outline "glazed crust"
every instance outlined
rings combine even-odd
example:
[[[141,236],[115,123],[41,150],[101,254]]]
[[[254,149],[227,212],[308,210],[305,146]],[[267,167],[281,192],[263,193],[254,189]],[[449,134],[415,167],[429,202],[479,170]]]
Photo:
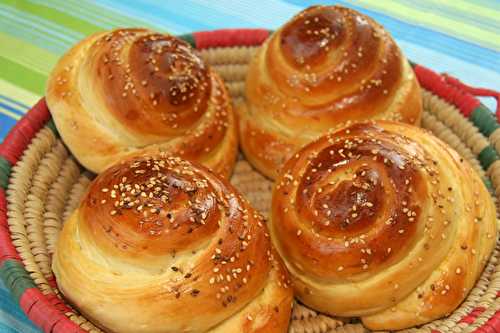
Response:
[[[219,76],[204,63],[187,43],[170,35],[157,33],[143,29],[120,29],[94,34],[77,44],[62,57],[49,77],[46,94],[47,103],[58,130],[67,146],[84,167],[95,172],[100,172],[109,165],[127,156],[146,150],[152,153],[161,151],[200,162],[228,178],[234,165],[237,151],[237,134],[230,96]]]
[[[99,175],[92,183],[79,207],[65,224],[59,238],[53,260],[53,268],[59,288],[66,298],[97,325],[111,332],[157,333],[184,332],[287,332],[293,295],[284,266],[273,250],[264,220],[231,186],[204,167],[161,154],[135,157],[114,165]]]
[[[390,35],[378,24],[368,17],[353,10],[337,6],[315,6],[301,12],[271,36],[258,51],[249,67],[246,82],[246,101],[238,108],[241,144],[247,158],[260,171],[272,179],[276,178],[278,170],[289,157],[302,146],[328,131],[359,121],[378,119],[394,120],[417,125],[420,123],[422,108],[419,85],[410,65]]]
[[[468,163],[447,145],[426,131],[407,124],[383,121],[356,124],[331,133],[306,146],[286,163],[273,191],[271,233],[274,242],[292,276],[298,298],[316,310],[338,316],[360,316],[365,326],[374,330],[393,330],[406,328],[425,323],[449,314],[462,302],[479,277],[495,245],[497,230],[495,207],[490,195],[481,180]]]

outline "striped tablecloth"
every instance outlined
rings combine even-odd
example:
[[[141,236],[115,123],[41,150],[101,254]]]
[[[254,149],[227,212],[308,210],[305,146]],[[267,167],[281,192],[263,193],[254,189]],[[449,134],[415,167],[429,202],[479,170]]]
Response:
[[[45,81],[51,69],[61,54],[80,39],[93,32],[114,27],[141,26],[177,34],[220,28],[249,27],[277,28],[297,12],[314,2],[298,0],[169,0],[165,1],[143,0],[130,1],[110,0],[91,1],[87,0],[0,0],[0,141],[14,124],[44,93]],[[342,5],[349,6],[373,17],[390,31],[410,59],[440,72],[446,72],[473,86],[480,86],[500,90],[500,1],[486,0],[418,0],[358,0],[354,1],[332,1]],[[9,292],[0,284],[0,332],[18,332],[29,333],[38,331],[26,318],[18,306],[12,303]],[[485,101],[489,106],[494,107],[493,101]]]

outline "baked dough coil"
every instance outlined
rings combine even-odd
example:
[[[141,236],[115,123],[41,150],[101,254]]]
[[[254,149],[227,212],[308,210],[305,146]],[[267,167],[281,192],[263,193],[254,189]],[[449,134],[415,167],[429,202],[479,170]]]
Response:
[[[100,172],[113,163],[125,157],[145,150],[152,153],[161,151],[199,162],[227,177],[234,166],[237,150],[237,136],[234,116],[230,97],[221,79],[195,52],[187,43],[172,36],[143,29],[120,29],[92,35],[77,44],[60,59],[49,77],[46,94],[47,103],[58,130],[67,146],[83,166],[95,172]]]
[[[372,19],[351,9],[337,6],[315,6],[302,11],[272,35],[257,52],[249,66],[246,82],[246,101],[238,107],[241,144],[247,158],[257,169],[274,180],[280,167],[299,148],[330,130],[344,126],[353,122],[377,119],[394,120],[418,125],[421,119],[422,105],[419,86],[412,68],[390,35]]]
[[[109,332],[131,333],[226,332],[287,332],[293,297],[286,270],[272,247],[267,227],[261,216],[226,182],[205,168],[180,159],[159,154],[131,158],[111,167],[102,173],[92,182],[79,207],[65,223],[58,240],[53,260],[53,268],[59,288],[67,300],[95,324]]]
[[[359,316],[367,327],[374,330],[396,330],[426,323],[451,313],[463,301],[479,277],[494,247],[497,236],[497,225],[494,204],[485,186],[466,160],[440,140],[422,129],[407,124],[385,121],[359,123],[333,132],[306,146],[292,157],[284,167],[273,191],[271,232],[274,243],[292,276],[297,296],[302,302],[316,310],[338,316]]]

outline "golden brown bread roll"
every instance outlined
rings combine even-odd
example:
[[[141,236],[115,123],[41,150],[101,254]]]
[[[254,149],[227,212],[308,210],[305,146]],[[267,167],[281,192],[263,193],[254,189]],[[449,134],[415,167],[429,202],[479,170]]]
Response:
[[[260,171],[269,177],[275,179],[279,168],[296,150],[329,130],[342,127],[351,122],[376,119],[389,119],[414,124],[420,124],[422,107],[419,85],[410,65],[394,41],[384,28],[368,17],[351,9],[335,6],[316,6],[304,10],[272,35],[259,50],[249,66],[246,83],[246,102],[238,107],[241,146],[248,160]]]
[[[155,155],[129,159],[113,166],[102,173],[94,180],[79,207],[65,224],[59,238],[53,260],[53,268],[59,288],[66,298],[97,325],[111,332],[132,333],[229,332],[271,332],[282,333],[287,331],[293,297],[286,270],[272,247],[266,226],[261,217],[229,184],[204,168],[178,158]]]
[[[95,34],[78,43],[62,57],[51,73],[46,92],[46,100],[58,130],[71,152],[85,167],[95,172],[99,172],[112,163],[143,148],[152,152],[163,151],[200,162],[217,172],[228,177],[234,164],[237,151],[237,133],[230,97],[220,77],[198,57],[187,43],[167,34],[161,34],[143,29],[121,29]]]
[[[378,121],[356,124],[329,134],[306,146],[286,163],[273,191],[271,233],[274,242],[291,274],[298,298],[313,309],[339,316],[360,316],[365,326],[374,330],[395,330],[425,323],[449,314],[461,303],[474,285],[494,247],[497,234],[495,207],[486,188],[471,166],[446,144],[422,129],[402,123]]]

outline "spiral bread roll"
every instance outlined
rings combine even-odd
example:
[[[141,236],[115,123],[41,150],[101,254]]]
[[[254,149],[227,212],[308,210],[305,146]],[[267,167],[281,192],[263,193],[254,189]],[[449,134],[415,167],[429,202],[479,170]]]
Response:
[[[63,56],[55,67],[49,78],[46,95],[47,103],[58,130],[69,149],[85,167],[95,172],[100,172],[107,166],[142,149],[152,152],[162,151],[202,163],[218,173],[229,176],[235,161],[237,150],[237,134],[230,97],[220,77],[195,54],[193,49],[185,42],[172,36],[143,29],[119,29],[91,35],[76,45]]]
[[[53,259],[53,268],[59,288],[66,298],[97,325],[110,332],[159,333],[184,332],[287,332],[293,295],[284,266],[273,249],[262,217],[225,181],[220,179],[206,169],[175,157],[153,155],[132,158],[111,167],[99,175],[90,186],[79,207],[64,225]]]
[[[387,121],[376,121],[356,124],[329,134],[306,146],[286,163],[273,191],[271,233],[275,245],[291,274],[298,298],[310,307],[329,314],[341,316],[360,316],[365,326],[374,330],[395,330],[425,323],[449,314],[462,302],[477,280],[494,246],[497,233],[495,207],[486,188],[471,166],[446,144],[422,129],[406,124]]]
[[[331,129],[338,128],[357,121],[377,119],[395,120],[413,124],[420,124],[422,108],[419,85],[409,63],[391,37],[384,28],[368,17],[348,8],[336,6],[316,6],[304,10],[271,36],[258,51],[249,67],[246,82],[246,101],[238,107],[241,146],[248,160],[260,171],[274,180],[280,167],[296,150]]]

